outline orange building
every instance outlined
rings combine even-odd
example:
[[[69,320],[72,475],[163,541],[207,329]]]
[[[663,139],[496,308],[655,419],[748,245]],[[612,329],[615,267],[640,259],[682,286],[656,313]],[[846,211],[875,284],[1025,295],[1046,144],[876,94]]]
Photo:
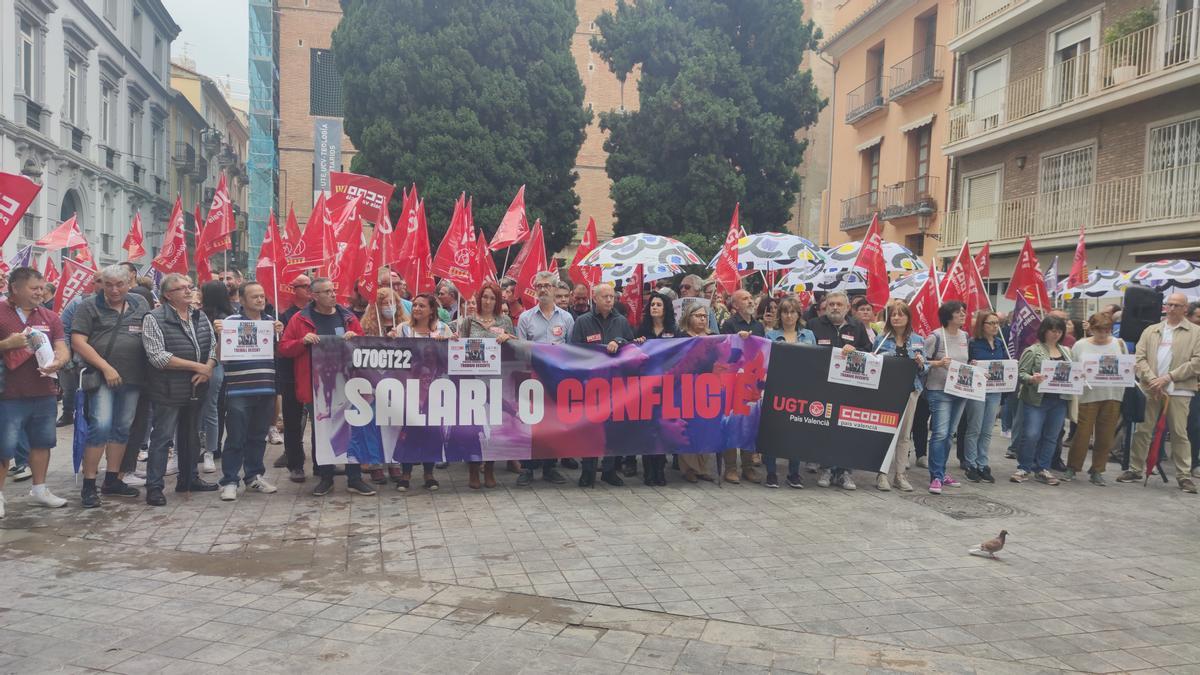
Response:
[[[952,68],[945,46],[953,31],[953,3],[949,0],[919,0],[913,3],[884,0],[850,0],[835,10],[832,33],[828,31],[822,53],[834,63],[834,84],[826,114],[831,116],[832,135],[829,188],[822,216],[819,243],[833,245],[862,238],[875,212],[880,213],[884,239],[902,244],[929,261],[937,247],[946,190],[947,163],[939,147],[946,134],[945,112],[952,99]]]

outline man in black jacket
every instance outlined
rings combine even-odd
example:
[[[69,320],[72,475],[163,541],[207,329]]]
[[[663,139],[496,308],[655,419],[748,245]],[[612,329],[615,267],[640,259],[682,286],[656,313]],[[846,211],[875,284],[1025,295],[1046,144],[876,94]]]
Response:
[[[806,326],[813,332],[819,346],[829,346],[835,349],[841,348],[846,351],[871,351],[873,347],[863,325],[849,316],[849,303],[847,295],[841,291],[834,291],[827,294],[824,301],[825,310],[823,315],[809,322]],[[839,486],[847,490],[855,490],[856,486],[849,471],[836,467],[824,467],[818,481],[818,486],[827,487],[831,484]]]
[[[738,289],[730,296],[731,316],[720,325],[720,333],[728,335],[737,335],[743,338],[752,336],[765,337],[765,329],[761,321],[754,317],[751,293],[744,289]],[[748,449],[728,448],[722,452],[722,459],[725,466],[724,481],[733,484],[739,484],[742,477],[753,483],[759,483],[763,480],[758,470],[761,466],[761,455]],[[739,475],[738,466],[739,451],[740,452],[742,470]]]
[[[593,300],[595,308],[591,311],[578,317],[572,329],[569,342],[574,344],[593,345],[603,345],[609,354],[616,354],[620,347],[634,340],[634,333],[626,318],[614,310],[616,296],[613,286],[607,283],[601,283],[593,288]],[[623,486],[623,481],[615,470],[613,456],[605,456],[601,463],[601,479],[612,486]],[[594,485],[596,458],[583,459],[579,487],[590,487]]]

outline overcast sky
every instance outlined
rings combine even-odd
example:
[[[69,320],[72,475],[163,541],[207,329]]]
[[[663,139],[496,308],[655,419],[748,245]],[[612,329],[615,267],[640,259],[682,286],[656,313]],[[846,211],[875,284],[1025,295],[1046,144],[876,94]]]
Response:
[[[172,46],[172,58],[185,54],[194,61],[199,72],[222,82],[228,77],[230,86],[235,97],[245,98],[248,94],[248,45],[249,9],[246,0],[207,0],[200,2],[193,0],[163,0],[165,6],[181,29]]]

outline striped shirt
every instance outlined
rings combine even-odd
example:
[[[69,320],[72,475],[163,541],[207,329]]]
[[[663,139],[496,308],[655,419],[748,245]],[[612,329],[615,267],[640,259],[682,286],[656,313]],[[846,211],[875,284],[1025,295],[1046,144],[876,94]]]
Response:
[[[226,397],[256,396],[274,396],[276,391],[275,386],[275,361],[266,359],[250,361],[232,361],[223,363],[225,393]],[[223,321],[253,320],[241,314],[227,316]],[[263,311],[260,320],[274,322],[276,318]]]

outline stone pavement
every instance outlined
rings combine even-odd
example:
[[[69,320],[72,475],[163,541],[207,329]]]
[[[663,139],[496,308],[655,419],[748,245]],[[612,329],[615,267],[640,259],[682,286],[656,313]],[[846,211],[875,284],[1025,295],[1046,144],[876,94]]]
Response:
[[[669,486],[582,489],[541,484],[519,491],[508,473],[495,490],[469,491],[461,465],[439,473],[443,489],[352,498],[339,477],[336,492],[319,500],[272,469],[278,495],[245,494],[235,503],[221,503],[215,493],[168,497],[166,509],[108,499],[103,510],[80,511],[64,433],[52,465],[51,487],[73,504],[51,512],[27,505],[27,483],[6,485],[9,517],[0,522],[0,573],[14,592],[0,599],[0,671],[25,673],[64,669],[110,669],[118,672],[358,670],[368,672],[647,672],[654,668],[694,672],[974,672],[1089,671],[1200,672],[1200,501],[1169,484],[1092,486],[1085,483],[966,485],[943,496],[878,492],[860,471],[858,492],[815,488],[769,490],[757,485],[688,485],[668,471]],[[997,561],[970,556],[967,550],[1003,528],[1010,530],[1009,544]],[[1006,478],[1012,462],[994,458],[995,475]],[[990,456],[1004,456],[998,437]]]

